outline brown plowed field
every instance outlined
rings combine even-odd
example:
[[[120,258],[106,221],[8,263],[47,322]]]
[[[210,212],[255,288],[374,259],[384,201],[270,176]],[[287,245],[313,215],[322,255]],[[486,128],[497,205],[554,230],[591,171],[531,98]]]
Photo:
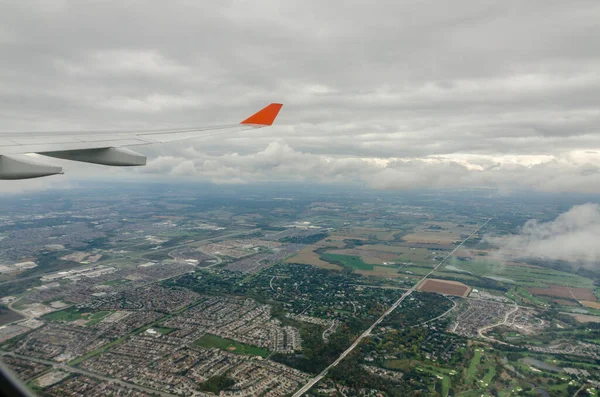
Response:
[[[600,303],[596,302],[586,301],[581,301],[581,302],[584,306],[600,310]]]
[[[559,298],[552,299],[554,300],[552,301],[555,302],[560,305],[565,306],[578,306],[578,302],[577,304],[576,301]]]
[[[434,279],[427,279],[419,285],[418,290],[429,292],[434,292],[444,294],[460,296],[466,297],[472,288],[460,282],[444,280]]]
[[[591,289],[587,288],[571,288],[564,286],[558,286],[554,285],[549,288],[526,288],[529,292],[535,295],[549,296],[561,298],[573,299],[573,297],[578,300],[582,300],[594,302],[597,300]]]

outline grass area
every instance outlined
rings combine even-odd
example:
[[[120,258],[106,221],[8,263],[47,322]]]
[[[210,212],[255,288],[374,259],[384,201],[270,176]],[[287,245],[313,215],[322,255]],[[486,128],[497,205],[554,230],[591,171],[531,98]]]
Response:
[[[453,258],[450,264],[461,270],[468,271],[479,276],[490,276],[501,277],[512,280],[516,283],[523,286],[544,288],[550,285],[576,286],[582,288],[593,288],[594,284],[593,280],[574,274],[547,268],[518,266],[508,266],[499,262],[479,260],[465,261],[457,260]]]
[[[78,310],[75,306],[73,306],[66,309],[46,314],[41,317],[47,320],[57,321],[70,322],[75,321],[81,319],[86,312]]]
[[[224,350],[237,354],[260,356],[264,358],[268,357],[270,353],[268,350],[258,347],[245,344],[232,340],[210,334],[206,334],[194,342],[194,345],[205,348],[211,348],[215,347]]]
[[[434,278],[444,279],[461,280],[467,282],[473,280],[478,280],[478,278],[465,273],[461,273],[446,271],[435,271],[432,275],[431,277]],[[482,289],[478,287],[479,290],[483,290]]]
[[[411,262],[415,264],[428,264],[433,263],[431,252],[425,248],[401,247],[388,245],[376,244],[372,245],[366,244],[355,248],[362,251],[365,251],[365,256],[369,256],[374,254],[367,254],[375,252],[393,254],[398,256],[392,261],[401,262]]]
[[[399,269],[399,271],[403,273],[408,272],[419,275],[425,275],[431,272],[432,268],[430,267],[409,266],[404,267],[404,266]]]
[[[85,325],[88,326],[94,325],[98,323],[103,319],[109,315],[113,313],[113,311],[105,311],[91,312],[88,310],[78,310],[75,306],[71,306],[71,307],[58,311],[47,314],[41,317],[47,320],[65,322],[70,322],[83,319],[88,320]]]
[[[406,359],[388,359],[383,362],[383,366],[386,368],[396,370],[400,370],[404,372],[408,372],[410,369],[410,364],[411,366],[410,360]]]
[[[157,326],[153,327],[152,328],[161,334],[166,335],[176,330],[175,328],[159,327],[155,327]]]
[[[101,311],[93,313],[89,317],[89,321],[84,325],[89,326],[94,325],[98,323],[104,319],[104,318],[113,313],[115,312],[113,311]]]
[[[548,386],[547,389],[549,392],[564,393],[566,394],[569,386],[569,383],[567,382],[563,383],[557,384],[556,385]]]
[[[447,376],[443,376],[443,378],[441,382],[442,388],[442,397],[447,397],[449,393],[450,387],[450,378]]]
[[[491,384],[492,380],[496,374],[496,370],[494,366],[490,366],[492,367],[489,367],[484,377],[480,382],[484,387],[488,387]]]
[[[505,294],[510,299],[514,300],[518,304],[523,305],[532,304],[537,306],[546,307],[550,305],[548,301],[540,297],[534,295],[525,289],[520,287],[514,287]]]
[[[473,358],[470,360],[469,365],[466,371],[465,384],[470,385],[472,384],[478,371],[478,367],[480,363],[481,358],[484,351],[480,348],[475,348]]]
[[[109,286],[115,286],[130,283],[130,280],[120,279],[118,280],[111,280],[104,283],[102,284]]]
[[[374,270],[374,265],[363,262],[360,257],[356,256],[342,255],[338,254],[325,253],[321,254],[321,259],[334,264],[340,264],[345,267],[360,270]]]

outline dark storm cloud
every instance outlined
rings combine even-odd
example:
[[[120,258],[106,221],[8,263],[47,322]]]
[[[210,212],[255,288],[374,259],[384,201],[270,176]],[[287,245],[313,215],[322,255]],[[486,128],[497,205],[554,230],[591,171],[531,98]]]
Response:
[[[233,152],[247,159],[264,152],[273,144],[348,168],[328,177],[335,179],[352,172],[356,163],[384,161],[390,163],[368,185],[384,188],[405,188],[403,172],[389,165],[398,159],[403,164],[430,164],[409,171],[433,179],[436,172],[457,174],[455,183],[482,184],[512,178],[511,166],[521,166],[536,182],[541,175],[536,168],[542,160],[550,163],[540,166],[585,182],[582,167],[600,165],[595,156],[581,155],[587,150],[600,151],[600,73],[600,4],[596,1],[478,1],[342,1],[226,1],[202,2],[181,0],[168,2],[126,1],[103,2],[42,0],[0,3],[0,119],[2,130],[77,129],[205,125],[235,122],[271,100],[286,103],[276,127],[230,137],[218,136],[195,142],[142,150],[155,157],[182,159],[187,166],[178,163],[163,171],[209,178],[223,172],[197,165],[206,161],[227,162]],[[268,164],[252,171],[256,180],[285,175]],[[302,164],[285,167],[291,179],[302,179]],[[480,167],[501,162],[493,177],[482,177]],[[475,164],[465,164],[469,155],[480,156]],[[439,170],[430,173],[432,155]],[[306,159],[288,154],[298,162]]]

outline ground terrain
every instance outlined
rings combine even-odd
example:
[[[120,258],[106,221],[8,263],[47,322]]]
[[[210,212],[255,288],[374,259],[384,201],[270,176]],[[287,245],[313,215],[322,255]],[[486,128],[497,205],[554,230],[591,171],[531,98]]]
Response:
[[[378,195],[296,191],[245,190],[167,186],[115,186],[101,192],[92,186],[59,194],[0,198],[0,260],[4,266],[0,281],[0,356],[34,389],[46,395],[67,395],[79,389],[88,395],[175,395],[234,393],[242,395],[292,395],[341,396],[378,394],[385,396],[502,396],[531,395],[572,396],[579,390],[590,395],[600,379],[600,286],[600,275],[561,263],[547,263],[522,257],[500,260],[484,235],[515,233],[529,218],[552,219],[571,205],[547,200],[495,198],[476,192],[439,196],[430,194]]]

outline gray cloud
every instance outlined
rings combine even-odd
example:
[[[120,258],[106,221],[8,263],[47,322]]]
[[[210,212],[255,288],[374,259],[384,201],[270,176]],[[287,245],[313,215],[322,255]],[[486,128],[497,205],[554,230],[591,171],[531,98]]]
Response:
[[[578,164],[551,158],[532,166],[527,166],[506,160],[502,163],[493,162],[485,157],[458,160],[447,157],[433,156],[417,159],[391,159],[330,156],[302,152],[294,149],[282,140],[272,142],[259,152],[244,154],[209,155],[188,147],[175,150],[176,156],[159,156],[149,161],[147,167],[138,169],[139,173],[168,174],[175,176],[186,176],[219,183],[247,183],[267,181],[289,181],[326,183],[335,182],[388,190],[398,189],[447,188],[495,188],[507,192],[514,190],[534,190],[550,192],[570,191],[594,194],[600,181],[600,166],[587,163]]]
[[[600,206],[596,204],[586,204],[572,207],[568,212],[559,215],[554,221],[546,222],[539,222],[535,220],[528,221],[522,228],[519,234],[497,237],[487,236],[486,240],[500,248],[498,254],[505,257],[536,258],[559,260],[591,266],[597,269],[600,256],[600,247],[597,242],[600,237]]]
[[[352,180],[379,188],[404,188],[423,181],[434,186],[506,185],[517,174],[541,190],[590,190],[599,161],[584,151],[600,151],[600,90],[599,3],[595,1],[496,1],[459,0],[446,4],[431,0],[415,2],[380,1],[372,4],[359,1],[260,1],[247,3],[231,0],[210,2],[174,1],[169,2],[43,0],[26,2],[3,2],[0,7],[0,126],[1,130],[103,129],[206,125],[236,121],[272,100],[286,103],[276,126],[241,135],[210,137],[201,141],[144,150],[152,156],[188,162],[163,169],[183,175],[200,174],[216,181],[234,181],[227,175],[237,168],[239,181],[279,178],[304,179],[297,174],[319,168],[333,181]],[[312,163],[312,169],[286,162],[259,164],[272,154],[273,142],[290,147],[291,161]],[[243,161],[250,162],[248,171],[240,167]],[[385,160],[385,169],[372,165]]]

